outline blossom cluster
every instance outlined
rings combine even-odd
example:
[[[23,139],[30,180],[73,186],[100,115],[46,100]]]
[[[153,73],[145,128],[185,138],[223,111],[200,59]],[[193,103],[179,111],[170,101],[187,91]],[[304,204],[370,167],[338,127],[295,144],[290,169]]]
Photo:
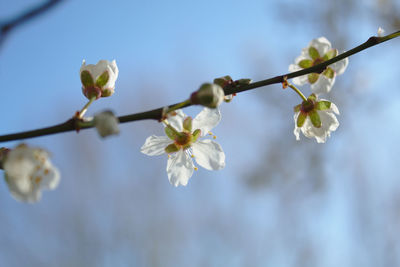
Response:
[[[220,123],[222,116],[219,107],[223,102],[231,102],[235,94],[225,95],[226,90],[251,84],[251,79],[241,79],[234,81],[229,75],[214,79],[213,83],[205,83],[185,101],[174,106],[167,106],[162,109],[160,120],[164,127],[165,136],[150,135],[141,148],[142,153],[151,156],[166,154],[168,157],[166,169],[169,181],[173,186],[187,185],[190,178],[197,169],[195,163],[208,170],[222,170],[225,166],[225,154],[221,146],[215,140],[216,136],[210,131]],[[331,133],[338,128],[339,123],[336,117],[339,113],[337,106],[329,101],[319,97],[330,92],[335,82],[336,76],[344,72],[348,64],[347,58],[329,65],[317,73],[313,73],[293,78],[293,83],[297,85],[310,84],[311,94],[306,98],[299,89],[284,80],[284,88],[290,87],[302,97],[302,102],[294,107],[294,119],[295,123],[294,134],[299,141],[301,131],[307,138],[315,138],[318,143],[324,143]],[[4,171],[5,180],[13,197],[19,201],[33,203],[40,200],[42,190],[51,190],[56,188],[60,181],[60,174],[58,170],[49,159],[49,153],[43,149],[21,144],[13,149],[0,148],[0,166]],[[84,60],[79,72],[82,85],[82,93],[90,101],[74,117],[77,132],[83,126],[92,126],[96,128],[99,135],[103,138],[114,135],[119,133],[119,120],[112,111],[107,110],[97,114],[92,118],[84,116],[89,106],[97,99],[113,95],[115,91],[115,85],[119,72],[116,61],[101,60],[96,64],[87,65]],[[289,72],[296,72],[306,68],[313,67],[330,60],[339,54],[337,49],[332,48],[331,44],[324,36],[311,41],[308,47],[304,48],[301,53],[289,67]],[[187,105],[203,105],[203,109],[195,118],[185,115],[179,107]]]
[[[341,75],[347,67],[348,63],[348,57],[328,66],[320,73],[311,73],[307,75],[296,77],[292,79],[294,84],[299,85],[310,84],[312,94],[306,99],[303,95],[303,100],[301,104],[294,107],[295,112],[294,117],[295,124],[294,133],[298,141],[300,138],[300,130],[307,138],[315,138],[318,143],[325,143],[331,132],[338,128],[339,123],[336,117],[339,113],[337,106],[333,103],[325,99],[319,99],[320,95],[329,93],[333,87],[337,75]],[[311,41],[307,47],[302,49],[301,55],[296,58],[294,64],[289,65],[289,71],[294,72],[317,65],[336,57],[339,53],[337,49],[332,48],[331,44],[324,36]]]

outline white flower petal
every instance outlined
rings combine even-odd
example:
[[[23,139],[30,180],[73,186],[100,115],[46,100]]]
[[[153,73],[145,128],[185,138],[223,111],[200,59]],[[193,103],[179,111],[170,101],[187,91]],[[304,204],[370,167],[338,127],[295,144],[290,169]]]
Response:
[[[145,142],[143,146],[141,148],[141,152],[147,155],[152,156],[160,155],[164,153],[165,153],[165,148],[170,144],[174,142],[166,136],[157,136],[153,135],[149,137],[148,137]]]
[[[320,117],[322,124],[320,128],[317,128],[313,126],[311,121],[309,117],[308,116],[301,130],[305,136],[309,138],[313,138],[314,137],[317,141],[319,143],[325,143],[327,137],[330,137],[330,132],[334,131],[338,128],[339,124],[339,123],[336,117],[332,112],[322,111],[317,111]]]
[[[325,56],[323,55],[331,49],[331,43],[324,37],[318,37],[320,38],[314,39],[310,42],[309,47],[311,47],[311,46],[317,49],[320,55],[320,57]]]
[[[318,79],[315,83],[311,85],[311,91],[316,95],[329,93],[335,81],[335,77],[334,77],[331,79],[322,74],[320,74]]]
[[[339,115],[340,113],[337,107],[334,103],[331,102],[331,105],[329,110],[334,112],[335,113]]]
[[[207,133],[219,123],[221,119],[221,114],[219,109],[217,108],[215,109],[205,108],[193,119],[192,124],[192,126],[193,130],[200,129],[201,131],[201,136],[203,136],[207,135]]]
[[[40,175],[42,178],[39,185],[40,189],[45,189],[50,190],[55,189],[58,185],[60,181],[60,174],[58,169],[54,167],[51,167],[51,163],[47,162],[44,167],[37,175]],[[35,174],[34,177],[36,176]]]
[[[297,127],[297,120],[300,113],[301,112],[296,112],[294,115],[294,124],[295,122],[294,135],[296,136],[296,140],[300,140],[300,129],[301,128]]]
[[[172,185],[177,186],[181,185],[186,186],[190,177],[192,176],[194,169],[193,161],[192,160],[186,151],[180,150],[178,152],[171,155],[168,160],[167,165],[167,172],[169,180]]]
[[[346,69],[349,61],[348,58],[343,59],[329,66],[330,67],[334,70],[336,75],[341,75]]]
[[[297,85],[303,85],[307,83],[308,82],[308,78],[307,75],[303,75],[298,77],[292,78],[292,82]],[[295,72],[303,69],[297,64],[290,64],[289,67],[289,72]]]
[[[209,139],[200,140],[192,144],[192,148],[194,157],[197,163],[204,168],[208,170],[219,170],[225,167],[225,155],[220,145],[217,143]]]
[[[383,37],[385,32],[385,30],[381,27],[379,27],[377,33],[378,37]]]
[[[310,60],[312,59],[308,52],[308,46],[307,48],[303,48],[301,53],[300,56],[298,56],[295,60],[295,65],[296,65],[300,68],[301,68],[298,64],[303,60],[307,59]]]
[[[186,116],[183,112],[184,111],[180,110],[181,109],[175,111],[177,115],[169,117],[168,118],[167,120],[170,125],[175,128],[178,132],[182,132],[183,130],[183,120],[184,120]]]

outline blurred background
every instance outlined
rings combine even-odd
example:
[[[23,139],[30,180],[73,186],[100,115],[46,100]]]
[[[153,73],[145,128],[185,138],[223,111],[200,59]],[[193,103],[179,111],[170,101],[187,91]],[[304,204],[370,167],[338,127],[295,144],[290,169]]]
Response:
[[[297,142],[293,133],[293,107],[300,102],[297,95],[276,85],[241,93],[232,102],[221,106],[223,119],[214,132],[226,154],[226,168],[215,173],[199,168],[186,187],[176,188],[169,184],[166,172],[167,156],[149,157],[140,153],[140,148],[149,134],[163,135],[163,127],[152,120],[120,125],[120,136],[101,140],[94,129],[23,140],[30,145],[44,147],[52,153],[52,161],[61,170],[62,180],[56,191],[45,191],[42,200],[34,205],[16,202],[11,196],[4,180],[0,184],[0,266],[350,266],[400,266],[400,179],[399,175],[400,97],[398,82],[399,40],[395,39],[352,56],[346,73],[338,77],[329,97],[340,109],[340,126],[324,144],[304,138]],[[252,1],[86,1],[71,0],[62,2],[47,12],[10,32],[0,48],[1,114],[0,135],[53,125],[67,120],[87,102],[81,91],[79,69],[83,59],[93,64],[102,59],[116,59],[120,72],[114,96],[96,101],[86,115],[110,108],[120,116],[156,108],[183,100],[202,83],[224,75],[259,80],[286,73],[288,67],[313,38],[325,36],[341,51],[357,46],[376,33],[379,25],[389,33],[400,29],[400,3],[394,0],[374,0],[300,1],[292,0]],[[0,21],[7,21],[43,2],[36,0],[0,0]],[[193,116],[200,112],[200,107],[191,107],[184,111]],[[0,146],[15,147],[19,142],[3,142]],[[302,89],[307,96],[311,92],[305,85]]]

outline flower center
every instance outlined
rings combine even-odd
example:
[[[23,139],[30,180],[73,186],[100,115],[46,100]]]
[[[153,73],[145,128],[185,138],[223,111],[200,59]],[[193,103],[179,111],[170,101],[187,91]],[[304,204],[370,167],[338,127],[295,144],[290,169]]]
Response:
[[[313,61],[312,66],[313,66],[317,65],[325,61],[323,58],[317,58]]]
[[[307,101],[303,101],[301,105],[301,111],[307,113],[313,110],[315,105],[315,102],[313,100],[309,99]]]
[[[176,144],[180,146],[185,146],[189,144],[190,144],[192,137],[193,136],[189,133],[185,132],[180,132],[178,136],[174,139],[175,143]]]

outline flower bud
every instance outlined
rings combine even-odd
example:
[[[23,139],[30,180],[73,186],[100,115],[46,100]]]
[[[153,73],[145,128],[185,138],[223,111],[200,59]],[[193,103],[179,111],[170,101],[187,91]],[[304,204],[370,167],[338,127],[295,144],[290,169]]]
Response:
[[[100,113],[99,113],[94,116],[94,124],[100,136],[103,138],[107,137],[107,136],[119,134],[119,129],[118,125],[119,123],[118,118],[114,116],[113,112],[109,111],[104,111]]]
[[[116,80],[118,76],[118,68],[114,59],[112,62],[105,60],[101,60],[95,65],[92,64],[86,65],[85,60],[84,60],[80,69],[80,76],[83,87],[82,88],[83,94],[90,100],[93,96],[97,99],[101,97],[106,97],[110,96],[114,93],[115,85]]]
[[[190,99],[192,104],[197,104],[211,108],[215,108],[219,106],[224,99],[224,92],[221,86],[217,85],[218,84],[204,83],[200,88],[200,89],[192,94]]]

